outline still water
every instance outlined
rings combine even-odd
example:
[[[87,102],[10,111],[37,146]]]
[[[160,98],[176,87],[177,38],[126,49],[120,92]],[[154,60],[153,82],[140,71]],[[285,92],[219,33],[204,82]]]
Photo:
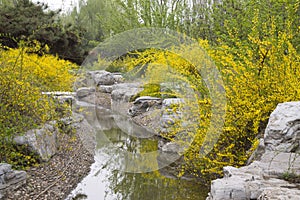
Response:
[[[147,135],[147,131],[140,127],[123,118],[114,114],[109,110],[102,108],[94,108],[90,107],[85,113],[87,120],[96,130],[96,139],[95,162],[91,167],[91,171],[70,195],[67,200],[76,199],[73,197],[81,193],[82,198],[75,198],[77,199],[100,200],[169,200],[173,199],[178,200],[183,200],[187,199],[194,200],[203,200],[207,197],[208,188],[192,180],[181,180],[171,176],[166,169],[161,169],[153,171],[149,170],[143,170],[148,168],[153,170],[153,166],[158,166],[158,161],[152,159],[150,162],[146,160],[132,165],[143,165],[142,170],[137,173],[133,173],[132,167],[134,168],[137,166],[125,167],[128,163],[126,156],[128,152],[134,157],[144,153],[157,151],[158,142],[155,136]],[[136,137],[136,135],[143,135],[144,132],[147,137]],[[135,133],[134,137],[131,133]]]

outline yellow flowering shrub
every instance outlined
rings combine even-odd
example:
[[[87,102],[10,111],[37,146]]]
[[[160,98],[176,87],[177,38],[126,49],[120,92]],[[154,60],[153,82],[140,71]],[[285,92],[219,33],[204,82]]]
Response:
[[[194,66],[188,61],[173,53],[160,50],[149,49],[142,52],[134,52],[134,56],[129,56],[122,60],[121,66],[126,66],[127,76],[136,78],[140,77],[147,87],[141,94],[150,95],[156,94],[160,98],[163,94],[161,88],[156,89],[159,84],[166,82],[173,82],[177,84],[184,83],[198,95],[191,98],[184,95],[188,93],[174,90],[169,91],[168,95],[172,95],[185,100],[187,105],[190,109],[190,115],[182,120],[195,122],[189,127],[183,127],[175,123],[176,128],[170,133],[161,136],[174,141],[175,134],[188,129],[187,134],[193,137],[193,141],[184,152],[185,163],[179,176],[187,172],[210,179],[222,175],[222,167],[227,165],[238,166],[243,166],[257,145],[259,133],[263,131],[270,114],[274,110],[278,103],[299,100],[300,96],[300,55],[290,42],[293,36],[288,32],[280,32],[275,34],[276,27],[274,23],[271,30],[264,30],[270,32],[269,37],[262,38],[258,35],[255,25],[247,41],[240,41],[233,33],[229,35],[234,43],[234,47],[223,44],[217,47],[210,47],[207,41],[199,41],[200,46],[204,47],[209,55],[215,63],[221,74],[225,87],[227,103],[225,121],[222,132],[212,150],[207,153],[205,157],[201,156],[201,151],[206,133],[210,125],[212,100],[201,75],[197,72],[201,71],[201,66]],[[210,61],[201,55],[196,57],[206,63],[202,65],[208,67]],[[180,138],[184,144],[185,138]],[[192,50],[187,53],[193,54]],[[148,89],[152,84],[153,88]]]
[[[23,46],[18,49],[1,49],[0,52],[0,129],[1,148],[0,157],[1,162],[13,162],[18,154],[14,153],[12,145],[9,145],[16,134],[21,134],[28,130],[36,127],[50,120],[56,119],[59,115],[54,111],[57,105],[53,100],[53,99],[42,94],[42,92],[55,91],[71,91],[75,78],[70,70],[75,69],[77,66],[67,61],[61,60],[56,57],[49,55],[44,55],[40,56],[35,54],[27,53],[36,47],[27,47]],[[19,158],[28,160],[28,157],[24,156],[18,156]]]
[[[299,78],[300,72],[300,55],[291,43],[294,35],[288,31],[276,33],[276,25],[271,23],[271,29],[262,30],[270,36],[263,38],[259,36],[256,24],[256,19],[253,19],[253,29],[247,41],[241,41],[233,34],[229,34],[234,43],[234,47],[230,47],[226,45],[221,45],[215,48],[210,47],[205,42],[199,41],[207,50],[209,54],[216,63],[222,75],[226,88],[227,105],[225,123],[223,128],[223,132],[213,150],[203,159],[197,159],[197,156],[186,157],[191,169],[201,169],[199,174],[221,174],[221,168],[226,165],[240,166],[245,164],[254,149],[253,146],[257,146],[257,138],[262,136],[262,132],[271,113],[279,103],[290,101],[298,101],[300,98]]]

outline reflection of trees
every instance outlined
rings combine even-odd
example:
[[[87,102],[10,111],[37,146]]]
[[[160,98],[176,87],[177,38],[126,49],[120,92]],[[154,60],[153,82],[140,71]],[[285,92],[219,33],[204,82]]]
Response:
[[[106,196],[113,196],[118,199],[138,200],[143,199],[143,200],[172,199],[191,199],[200,200],[206,197],[208,190],[201,186],[195,182],[167,178],[161,175],[158,171],[146,173],[127,173],[116,170],[110,170],[111,163],[107,163],[102,166],[109,169],[110,173],[107,178],[109,183],[109,190]],[[133,153],[144,153],[158,150],[157,149],[157,141],[149,139],[139,139],[133,138],[127,135],[120,130],[115,128],[109,131],[105,131],[106,135],[114,145],[120,147],[120,148]],[[149,165],[154,164],[145,162],[137,164]],[[113,155],[114,159],[123,159],[121,158],[115,158],[119,156]],[[107,162],[118,162],[117,160],[111,160]]]
[[[127,200],[141,200],[139,199],[148,200],[172,199],[179,200],[185,199],[198,200],[205,199],[208,192],[207,188],[201,186],[195,182],[186,181],[166,178],[159,174],[159,172],[157,171],[149,173],[134,173],[126,173],[118,171],[114,171],[109,178],[111,192],[117,195],[118,199]]]

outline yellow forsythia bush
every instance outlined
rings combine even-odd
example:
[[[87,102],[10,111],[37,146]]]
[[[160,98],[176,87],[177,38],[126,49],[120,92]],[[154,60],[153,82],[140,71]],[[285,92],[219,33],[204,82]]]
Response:
[[[205,88],[201,75],[197,72],[201,71],[201,65],[195,67],[189,62],[170,52],[151,49],[141,52],[136,52],[134,57],[129,56],[123,60],[123,66],[126,66],[129,77],[142,77],[146,84],[155,85],[170,81],[176,84],[187,83],[187,87],[192,88],[199,95],[194,98],[186,97],[186,92],[175,91],[169,94],[184,99],[190,108],[190,116],[184,120],[196,122],[193,127],[178,127],[172,132],[162,136],[172,140],[177,133],[182,131],[191,130],[187,135],[193,135],[194,141],[189,145],[184,154],[185,163],[182,167],[181,175],[187,172],[210,179],[222,174],[222,167],[227,165],[238,166],[244,165],[257,144],[257,140],[266,124],[270,114],[274,110],[278,103],[300,99],[300,56],[290,42],[291,36],[286,33],[281,33],[262,39],[253,31],[247,42],[240,41],[232,35],[232,39],[235,43],[235,48],[224,45],[212,48],[206,41],[200,41],[200,46],[205,48],[210,57],[215,63],[222,76],[226,94],[226,111],[225,122],[220,136],[210,152],[204,157],[200,156],[200,150],[210,124],[211,110],[211,98],[209,93]],[[197,59],[203,60],[208,67],[210,62],[202,55],[197,55]],[[163,95],[161,92],[158,96]],[[190,55],[194,52],[190,51]]]
[[[55,111],[55,107],[57,106],[50,97],[42,94],[42,92],[55,91],[71,91],[75,78],[71,71],[71,70],[76,68],[76,65],[67,61],[61,60],[54,56],[48,55],[43,55],[41,56],[26,52],[31,52],[32,48],[25,47],[21,47],[17,49],[0,50],[0,134],[1,144],[0,161],[9,161],[10,157],[9,154],[11,146],[9,144],[14,135],[22,133],[46,122],[46,121],[55,119],[58,115]]]
[[[271,30],[267,30],[272,33],[269,37],[263,38],[258,35],[254,27],[249,37],[247,42],[239,40],[232,34],[232,38],[235,48],[224,45],[214,48],[210,47],[207,43],[200,41],[201,45],[206,48],[210,56],[216,63],[222,75],[226,89],[227,105],[225,123],[223,128],[223,132],[214,148],[205,158],[201,159],[197,158],[197,148],[194,149],[193,153],[187,154],[186,161],[190,169],[194,169],[201,174],[222,174],[221,170],[223,166],[229,165],[238,166],[244,165],[251,153],[257,143],[257,138],[262,136],[264,128],[271,113],[276,107],[278,103],[293,101],[299,101],[300,97],[300,55],[290,42],[293,36],[292,34],[281,32],[277,35],[275,30],[277,26],[273,25]]]

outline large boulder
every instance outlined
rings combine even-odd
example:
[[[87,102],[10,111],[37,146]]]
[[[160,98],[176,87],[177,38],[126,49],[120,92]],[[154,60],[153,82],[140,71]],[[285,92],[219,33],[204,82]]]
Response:
[[[95,71],[92,75],[92,77],[96,86],[101,85],[113,85],[115,83],[115,79],[113,74],[109,72],[102,70],[98,71]]]
[[[265,131],[264,138],[260,140],[260,145],[254,156],[256,160],[249,165],[238,169],[233,167],[224,167],[224,178],[212,181],[211,187],[211,191],[207,200],[217,200],[221,199],[225,200],[234,199],[243,199],[247,200],[254,199],[281,199],[299,199],[300,195],[300,185],[296,183],[291,183],[283,180],[284,177],[292,175],[300,178],[300,158],[299,154],[300,130],[300,102],[280,103],[270,116],[268,124]]]
[[[0,163],[0,199],[3,199],[7,191],[11,191],[18,188],[19,187],[26,183],[26,181],[27,175],[25,171],[20,171],[12,170],[11,165],[4,163]]]
[[[269,122],[265,132],[264,139],[265,144],[267,150],[283,152],[300,152],[300,102],[288,102],[286,103],[278,104],[277,108],[272,113],[270,116]]]
[[[39,156],[42,161],[48,161],[57,151],[57,140],[58,130],[54,122],[52,123],[46,124],[42,127],[38,129],[34,129],[27,131],[24,135],[16,136],[14,139],[15,143],[18,145],[26,146],[28,149],[34,153]]]
[[[248,166],[238,168],[227,166],[229,167],[224,167],[224,178],[212,181],[210,195],[208,199],[213,200],[225,199],[223,200],[239,199],[243,200],[258,199],[264,196],[265,199],[284,199],[286,198],[279,198],[275,195],[279,191],[285,190],[286,194],[295,194],[286,199],[296,199],[300,196],[299,185],[291,183],[279,178],[284,176],[288,172],[292,172],[300,175],[300,157],[293,153],[279,153],[272,151],[268,151],[263,156],[260,161],[255,161]]]
[[[138,93],[142,91],[142,88],[141,88],[139,83],[121,83],[123,84],[118,84],[114,85],[113,90],[111,94],[111,97],[113,101],[118,102],[129,102],[132,98],[133,97],[138,94]]]

